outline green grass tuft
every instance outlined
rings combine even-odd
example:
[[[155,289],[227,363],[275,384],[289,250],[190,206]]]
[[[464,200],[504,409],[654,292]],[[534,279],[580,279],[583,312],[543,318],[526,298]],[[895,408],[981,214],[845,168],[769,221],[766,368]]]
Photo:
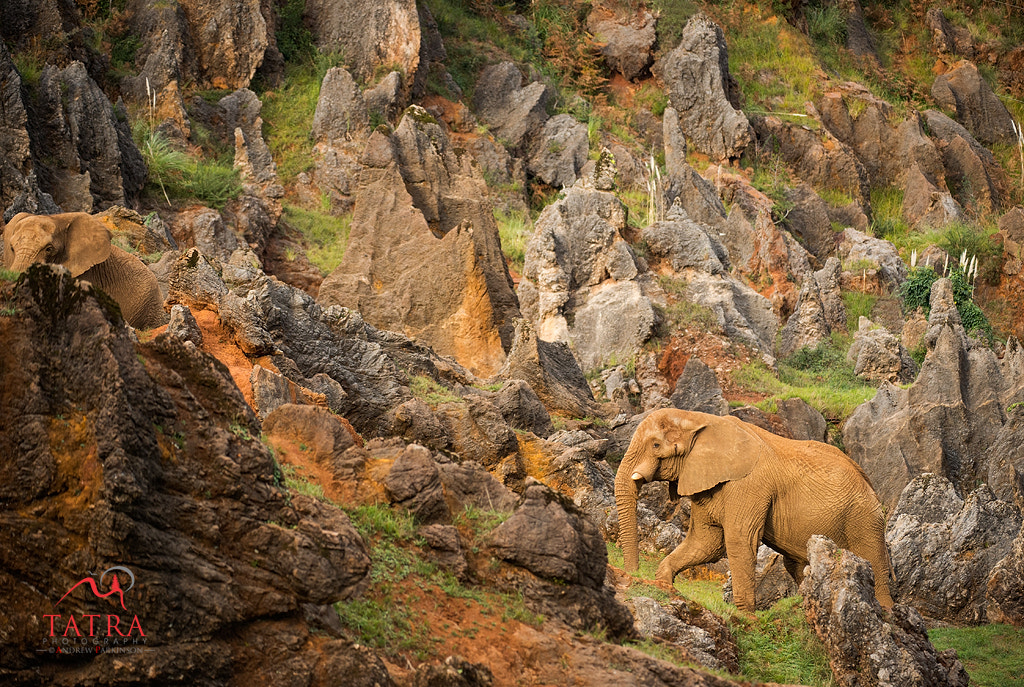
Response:
[[[959,658],[967,668],[972,683],[981,687],[1024,687],[1024,629],[1000,624],[992,624],[975,627],[953,628],[937,628],[929,631],[929,638],[937,650],[955,649]]]
[[[352,214],[347,213],[339,217],[321,210],[312,210],[288,203],[283,203],[284,219],[291,226],[301,232],[307,244],[306,257],[326,275],[333,271],[342,261],[347,245],[351,226]]]
[[[521,274],[524,269],[526,248],[531,232],[531,226],[527,217],[521,212],[515,210],[507,212],[496,210],[494,216],[498,227],[500,240],[503,253],[508,261],[511,268]]]

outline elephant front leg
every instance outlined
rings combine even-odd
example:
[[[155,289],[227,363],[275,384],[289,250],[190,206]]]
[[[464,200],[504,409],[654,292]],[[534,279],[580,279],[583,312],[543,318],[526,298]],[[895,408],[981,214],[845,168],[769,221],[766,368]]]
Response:
[[[682,543],[662,560],[658,567],[656,574],[656,581],[672,585],[677,574],[684,569],[695,566],[714,562],[722,558],[727,553],[722,529],[702,522],[695,521],[691,513],[691,526],[686,538]]]

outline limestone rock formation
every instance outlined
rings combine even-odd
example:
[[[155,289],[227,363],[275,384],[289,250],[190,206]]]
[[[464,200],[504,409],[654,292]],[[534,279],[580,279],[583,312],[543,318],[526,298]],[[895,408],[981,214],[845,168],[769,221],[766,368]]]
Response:
[[[0,449],[4,527],[0,536],[4,577],[13,594],[4,614],[5,640],[0,662],[11,681],[40,680],[57,685],[110,682],[128,671],[154,681],[180,679],[183,674],[196,683],[218,682],[231,662],[259,674],[265,659],[251,653],[252,636],[270,642],[283,631],[298,639],[276,657],[290,654],[309,678],[328,675],[327,666],[314,667],[304,647],[308,632],[303,606],[320,607],[359,595],[369,582],[369,558],[363,543],[343,511],[282,488],[272,454],[259,440],[259,424],[222,364],[167,334],[144,344],[135,343],[106,303],[59,271],[42,265],[29,270],[17,295],[18,315],[0,321],[3,341]],[[48,658],[43,614],[107,615],[117,606],[81,591],[71,594],[55,611],[54,605],[81,580],[119,565],[130,570],[136,584],[123,577],[124,630],[136,615],[149,651],[130,654],[104,653],[72,668]],[[27,556],[21,531],[33,530],[37,547]]]
[[[989,451],[1005,423],[1007,380],[992,350],[986,347],[970,345],[952,299],[951,285],[946,278],[933,284],[929,328],[925,340],[928,351],[917,380],[907,390],[883,383],[875,397],[857,408],[844,425],[844,443],[851,457],[864,468],[883,502],[893,507],[907,483],[918,475],[927,472],[942,475],[951,481],[962,498],[972,491],[978,481],[985,481],[988,473]]]
[[[355,308],[373,325],[402,332],[432,346],[437,352],[452,356],[477,374],[492,375],[505,363],[505,352],[512,344],[514,318],[519,312],[479,170],[453,148],[442,128],[420,108],[412,107],[391,137],[374,131],[363,159],[368,163],[361,178],[347,250],[341,263],[321,284],[317,300],[326,305],[337,304]]]
[[[674,272],[680,272],[689,267],[711,274],[722,274],[729,265],[729,256],[713,229],[692,220],[680,205],[674,204],[663,221],[654,222],[643,229],[640,237],[647,245],[653,255],[666,260]]]
[[[907,278],[907,269],[895,247],[891,242],[868,235],[848,227],[842,234],[839,250],[839,256],[846,265],[860,265],[867,264],[875,267],[884,281],[893,287],[899,286]]]
[[[937,110],[926,110],[923,115],[932,136],[938,139],[938,146],[944,164],[947,186],[956,200],[964,207],[976,207],[989,211],[999,211],[1004,201],[1005,174],[990,151],[979,143],[967,129]]]
[[[672,106],[678,112],[681,128],[695,149],[716,160],[738,158],[753,139],[753,132],[745,115],[735,107],[724,34],[719,26],[704,14],[692,16],[684,28],[679,44],[657,61],[652,69],[665,85]]]
[[[895,573],[895,597],[902,603],[911,605],[927,616],[946,621],[971,624],[984,622],[988,616],[986,595],[990,574],[995,565],[1009,553],[1014,539],[1021,527],[1021,514],[1015,505],[996,499],[987,486],[981,486],[961,500],[950,481],[938,475],[925,473],[908,484],[889,520],[886,537]]]
[[[655,322],[654,312],[638,281],[639,269],[633,252],[623,235],[626,225],[625,208],[613,193],[597,190],[582,180],[566,192],[565,197],[546,207],[534,224],[534,233],[527,246],[525,264],[518,292],[524,315],[534,322],[539,337],[547,341],[561,341],[571,345],[584,371],[600,367],[613,358],[628,360],[650,336]]]
[[[778,352],[779,357],[785,358],[804,348],[813,348],[830,338],[831,327],[826,316],[819,288],[816,279],[812,276],[805,279],[796,305],[792,314],[782,329]]]
[[[884,328],[874,324],[868,318],[861,316],[858,325],[858,329],[854,334],[854,339],[847,353],[847,361],[854,365],[855,374],[870,381],[877,382],[886,381],[895,384],[904,384],[912,382],[918,371],[917,364],[902,345],[897,337]]]
[[[1010,552],[993,568],[988,581],[986,599],[986,611],[989,622],[1010,624],[1024,628],[1024,526],[1013,542]]]
[[[150,94],[177,93],[177,84],[192,83],[201,87],[219,89],[236,89],[248,86],[270,50],[276,51],[271,21],[259,0],[242,0],[238,2],[183,0],[173,4],[152,2],[134,3],[127,19],[133,35],[140,37],[141,44],[135,58],[138,74],[123,79],[122,88],[127,96],[138,102],[150,102]],[[158,106],[167,106],[162,94],[158,99]]]
[[[968,673],[952,651],[937,652],[928,639],[925,623],[918,612],[909,606],[898,604],[887,614],[874,597],[874,578],[870,563],[847,551],[839,549],[827,538],[814,535],[808,545],[809,566],[800,588],[809,621],[824,644],[837,683],[853,687],[898,684],[924,684],[955,687],[968,687]]]
[[[701,621],[691,617],[693,608],[701,606],[674,599],[667,607],[648,597],[638,596],[628,600],[627,604],[635,619],[637,631],[641,636],[665,641],[680,647],[694,662],[713,670],[725,670],[736,651],[731,634],[724,624],[717,624],[709,630],[692,623]],[[705,609],[704,614],[711,615]]]
[[[480,74],[474,93],[475,111],[489,126],[495,136],[506,141],[508,149],[523,153],[531,139],[544,125],[548,118],[546,107],[555,95],[551,88],[536,80],[523,87],[523,76],[512,62],[503,62],[488,67]]]
[[[936,102],[954,112],[958,120],[980,141],[985,144],[1000,143],[1016,143],[1016,136],[1013,129],[1013,119],[1006,107],[995,94],[979,72],[975,64],[967,60],[960,60],[949,71],[938,76],[933,83],[931,93]]]
[[[525,600],[533,607],[580,629],[602,625],[612,637],[629,636],[633,631],[632,617],[627,609],[615,599],[611,588],[606,586],[607,548],[597,526],[570,502],[542,484],[532,483],[527,486],[521,503],[513,515],[490,534],[488,549],[497,559],[530,573],[522,582]]]
[[[596,3],[587,18],[587,28],[599,45],[601,54],[609,68],[619,73],[628,80],[633,81],[641,77],[653,61],[652,49],[656,40],[656,17],[644,7],[635,12],[610,2]]]
[[[419,67],[422,36],[419,16],[414,0],[354,0],[341,5],[324,0],[310,0],[304,4],[303,21],[310,29],[320,49],[341,51],[356,76],[365,82],[371,80],[379,67],[397,65],[406,76],[408,88]]]
[[[675,389],[670,399],[672,406],[684,410],[702,412],[720,416],[729,415],[729,404],[723,397],[721,388],[713,371],[697,357],[690,357],[676,383]]]

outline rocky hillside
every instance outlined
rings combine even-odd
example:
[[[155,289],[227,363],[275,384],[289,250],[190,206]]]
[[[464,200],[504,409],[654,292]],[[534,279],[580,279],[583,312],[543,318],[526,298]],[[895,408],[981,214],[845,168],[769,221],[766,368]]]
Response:
[[[0,275],[0,577],[12,601],[0,610],[0,675],[10,685],[217,684],[476,685],[555,684],[720,685],[749,681],[861,684],[967,684],[968,673],[954,652],[935,650],[928,627],[1024,626],[1024,351],[1024,257],[1024,18],[1006,3],[699,3],[663,0],[542,0],[496,5],[458,0],[7,2],[0,7],[0,201],[5,223],[19,213],[89,212],[157,276],[169,324],[146,333],[128,328],[112,298],[50,265]],[[670,592],[620,568],[613,472],[644,413],[664,406],[738,417],[786,437],[835,443],[863,467],[887,509],[895,608],[877,606],[865,562],[816,539],[800,588],[766,547],[760,556],[758,598],[767,611],[747,618],[721,598],[727,563],[693,571]],[[685,537],[690,505],[658,483],[644,488],[638,513],[644,561],[655,563]],[[774,672],[751,638],[791,621],[817,671]]]

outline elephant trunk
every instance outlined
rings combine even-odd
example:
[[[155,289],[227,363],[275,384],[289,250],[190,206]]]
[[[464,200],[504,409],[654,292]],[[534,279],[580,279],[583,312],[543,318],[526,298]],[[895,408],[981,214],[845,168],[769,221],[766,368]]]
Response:
[[[632,477],[633,465],[628,451],[617,471],[615,482],[615,499],[618,518],[618,541],[624,556],[624,567],[627,572],[635,572],[639,566],[639,557],[637,515],[636,511],[638,491],[636,483]]]

